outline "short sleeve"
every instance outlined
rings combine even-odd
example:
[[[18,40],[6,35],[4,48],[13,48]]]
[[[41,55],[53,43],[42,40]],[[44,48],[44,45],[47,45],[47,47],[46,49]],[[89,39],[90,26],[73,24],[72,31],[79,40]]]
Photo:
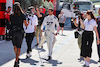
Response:
[[[85,26],[87,24],[85,23],[89,20],[87,19],[86,18],[84,22],[83,22]]]
[[[95,20],[93,23],[94,28],[96,25],[97,27],[97,22]]]
[[[36,15],[35,18],[33,22],[34,22],[34,26],[37,26],[38,24],[38,19]]]
[[[26,20],[26,15],[24,14],[22,14],[23,20]]]

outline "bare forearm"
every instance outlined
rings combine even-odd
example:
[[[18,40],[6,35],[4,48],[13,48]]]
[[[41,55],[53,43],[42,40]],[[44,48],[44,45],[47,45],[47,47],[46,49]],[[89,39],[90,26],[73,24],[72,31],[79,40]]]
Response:
[[[78,27],[78,23],[77,25],[76,21],[74,21],[75,26]]]
[[[99,35],[97,29],[97,27],[94,27],[94,28],[96,35],[97,39],[99,39]]]
[[[57,34],[60,30],[60,27],[58,25],[57,30]]]
[[[36,31],[37,27],[36,25],[34,30]]]
[[[23,21],[26,27],[28,26],[28,22],[27,24],[26,20]]]
[[[65,19],[63,23],[65,23],[66,19]]]
[[[80,21],[81,25],[82,28],[85,29],[85,26],[82,21]]]
[[[61,15],[59,15],[58,17],[59,19]]]

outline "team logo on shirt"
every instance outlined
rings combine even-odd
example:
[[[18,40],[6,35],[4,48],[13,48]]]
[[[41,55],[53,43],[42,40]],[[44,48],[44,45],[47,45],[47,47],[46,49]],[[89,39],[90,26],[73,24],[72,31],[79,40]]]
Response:
[[[47,22],[47,25],[52,25],[54,23],[52,22]]]

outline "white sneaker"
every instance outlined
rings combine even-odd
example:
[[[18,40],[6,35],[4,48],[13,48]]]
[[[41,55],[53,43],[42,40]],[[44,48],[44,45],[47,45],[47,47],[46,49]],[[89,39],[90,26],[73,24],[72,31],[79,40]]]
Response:
[[[30,56],[32,53],[30,50],[29,52]]]
[[[27,59],[31,57],[30,53],[27,53],[26,58]]]

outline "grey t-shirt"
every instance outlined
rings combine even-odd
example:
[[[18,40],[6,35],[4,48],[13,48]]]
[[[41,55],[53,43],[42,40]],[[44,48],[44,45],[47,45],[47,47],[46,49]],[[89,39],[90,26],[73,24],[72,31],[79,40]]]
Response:
[[[66,18],[67,17],[63,14],[64,15],[61,15],[59,19],[59,23],[63,23]]]

